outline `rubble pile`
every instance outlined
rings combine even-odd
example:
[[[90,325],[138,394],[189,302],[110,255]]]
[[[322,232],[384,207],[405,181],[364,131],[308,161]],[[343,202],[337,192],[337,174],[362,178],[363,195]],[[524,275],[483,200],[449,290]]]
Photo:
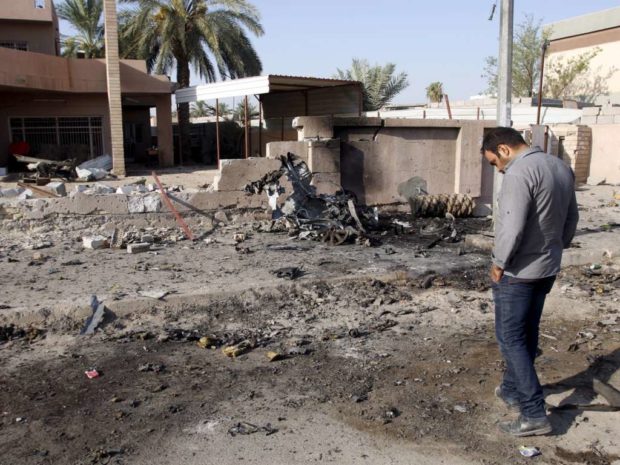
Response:
[[[376,208],[372,209],[358,205],[354,194],[340,189],[335,195],[316,194],[316,189],[311,184],[313,176],[306,163],[290,152],[280,157],[282,164],[280,169],[269,173],[259,180],[245,185],[245,191],[250,195],[266,192],[273,212],[272,219],[280,223],[290,234],[302,239],[322,240],[333,245],[339,245],[351,239],[364,240],[367,231],[378,226],[378,212]],[[278,197],[286,192],[280,184],[280,180],[285,174],[292,185],[292,191],[282,204],[278,205]]]

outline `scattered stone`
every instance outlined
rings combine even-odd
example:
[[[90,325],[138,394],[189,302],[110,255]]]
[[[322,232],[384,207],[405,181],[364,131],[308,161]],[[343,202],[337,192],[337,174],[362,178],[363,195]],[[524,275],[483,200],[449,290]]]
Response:
[[[238,243],[244,242],[245,241],[247,237],[245,233],[235,233],[233,236],[233,240]]]
[[[214,215],[214,219],[222,223],[227,224],[229,223],[229,219],[225,212],[223,211],[217,211]]]
[[[132,254],[140,253],[149,251],[151,246],[151,244],[147,243],[136,243],[132,244],[127,245],[127,253]]]
[[[468,413],[469,410],[468,409],[465,405],[455,405],[454,408],[455,411],[461,413]]]
[[[86,236],[82,238],[83,244],[84,249],[94,249],[92,250],[100,249],[108,247],[108,241],[106,237],[99,235],[94,236]]]
[[[16,187],[18,188],[10,188],[0,189],[0,197],[6,197],[8,198],[17,197],[26,190],[20,187]]]
[[[141,296],[152,298],[158,300],[162,300],[165,296],[169,294],[169,291],[163,290],[147,290],[143,291],[138,291]]]
[[[155,240],[154,236],[151,234],[143,234],[141,237],[141,242],[146,243],[152,244]]]
[[[57,195],[63,197],[67,195],[67,193],[65,183],[61,182],[50,182],[52,183],[48,183],[45,187]]]

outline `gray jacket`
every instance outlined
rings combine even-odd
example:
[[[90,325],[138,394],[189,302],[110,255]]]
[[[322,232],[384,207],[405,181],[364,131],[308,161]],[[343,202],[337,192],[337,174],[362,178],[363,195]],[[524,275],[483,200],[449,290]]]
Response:
[[[574,173],[560,158],[542,152],[538,146],[517,155],[506,167],[498,202],[498,212],[496,216],[495,241],[493,253],[493,263],[503,269],[506,275],[522,279],[537,279],[555,275],[559,272],[563,249],[568,247],[575,233],[578,220],[578,212],[574,186]]]

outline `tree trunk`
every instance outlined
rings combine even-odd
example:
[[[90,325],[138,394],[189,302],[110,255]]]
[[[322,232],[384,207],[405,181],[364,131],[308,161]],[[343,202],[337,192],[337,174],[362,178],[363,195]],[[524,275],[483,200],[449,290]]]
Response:
[[[190,132],[191,128],[190,117],[190,108],[189,103],[178,103],[178,123],[180,143],[180,163],[182,164],[191,159],[191,137]],[[179,88],[186,88],[190,86],[190,75],[189,62],[186,60],[177,59],[177,83],[179,84]]]

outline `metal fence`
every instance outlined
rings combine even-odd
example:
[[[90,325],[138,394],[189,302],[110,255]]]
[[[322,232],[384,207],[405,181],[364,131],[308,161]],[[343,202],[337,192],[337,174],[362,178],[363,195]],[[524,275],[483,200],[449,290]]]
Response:
[[[40,156],[44,158],[57,159],[74,158],[80,160],[93,158],[103,154],[103,117],[12,117],[10,121],[11,138],[12,142],[25,141],[31,146],[31,156]]]

